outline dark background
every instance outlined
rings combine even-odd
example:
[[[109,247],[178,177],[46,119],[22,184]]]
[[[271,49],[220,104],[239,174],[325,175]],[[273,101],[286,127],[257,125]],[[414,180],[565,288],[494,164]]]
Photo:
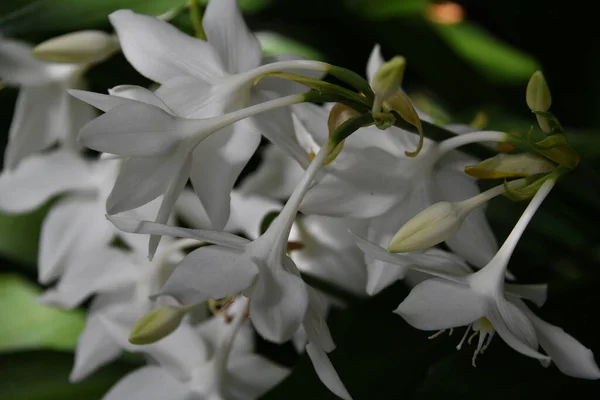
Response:
[[[521,282],[549,282],[550,288],[549,302],[537,313],[551,323],[559,325],[595,352],[600,353],[600,341],[597,329],[600,305],[600,231],[597,226],[600,219],[600,57],[597,28],[599,18],[593,2],[524,0],[457,1],[463,6],[467,23],[532,57],[544,71],[553,95],[552,110],[567,128],[572,145],[582,154],[582,164],[554,190],[526,232],[509,266]],[[423,15],[421,0],[256,0],[243,2],[249,26],[255,30],[272,30],[297,40],[320,52],[326,61],[364,73],[367,59],[374,44],[379,42],[387,59],[399,53],[409,60],[404,85],[411,93],[424,93],[447,111],[453,121],[469,122],[478,111],[486,111],[490,121],[489,127],[525,133],[534,121],[524,101],[527,78],[520,74],[490,72],[467,59],[447,42]],[[463,330],[428,341],[428,333],[416,331],[391,312],[408,292],[400,283],[369,300],[351,299],[348,310],[333,312],[330,322],[338,347],[331,357],[354,399],[424,399],[460,396],[464,399],[495,399],[543,397],[554,399],[600,395],[600,383],[565,377],[554,366],[547,369],[507,347],[500,338],[495,338],[489,350],[478,358],[478,368],[471,367],[472,347],[455,350]],[[72,354],[45,350],[0,353],[0,399],[97,399],[122,372],[136,365],[126,360],[103,369],[80,385],[69,386],[65,379],[71,366]],[[0,32],[9,37],[21,38],[36,42],[61,33],[84,28],[109,28],[105,18],[108,12],[123,7],[153,13],[164,11],[165,0],[94,0],[2,1],[0,5]],[[267,399],[334,399],[319,383],[306,356],[302,356],[290,378],[268,395]],[[92,89],[98,91],[122,83],[144,83],[119,55],[90,72]],[[500,198],[491,203],[487,213],[500,241],[506,237],[525,205]],[[17,256],[0,244],[6,256],[2,270],[35,280],[35,248]],[[0,229],[14,240],[20,230],[32,241],[43,212],[33,217],[1,217]],[[0,137],[5,140],[17,89],[0,90]],[[290,346],[277,348],[261,342],[259,349],[282,363],[291,364],[297,361]],[[185,30],[190,27],[185,14],[173,21]],[[484,46],[479,55],[485,60],[489,49]]]

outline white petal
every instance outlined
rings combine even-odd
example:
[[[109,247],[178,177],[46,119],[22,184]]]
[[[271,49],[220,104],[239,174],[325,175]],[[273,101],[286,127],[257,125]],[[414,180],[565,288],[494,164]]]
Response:
[[[188,155],[184,161],[180,169],[169,184],[165,192],[155,221],[162,224],[168,222],[172,212],[175,203],[180,194],[188,181],[191,168],[191,155]],[[160,242],[161,236],[159,235],[151,235],[149,242],[149,259],[153,258]]]
[[[297,160],[306,159],[308,155],[300,145],[297,140],[295,134],[291,111],[288,107],[282,107],[253,116],[248,120],[256,131],[261,133],[265,137],[272,143],[277,146],[286,154]],[[272,100],[280,96],[276,93],[255,91],[251,103],[256,104]]]
[[[208,41],[219,54],[228,72],[233,74],[247,71],[260,65],[262,54],[261,46],[259,42],[246,25],[239,8],[237,0],[220,0],[209,2],[202,22],[205,30]]]
[[[258,272],[257,268],[250,259],[242,253],[220,246],[208,246],[192,251],[177,265],[162,289],[159,295],[169,295],[186,305],[199,303],[210,298],[219,299],[238,293],[250,286]]]
[[[169,80],[161,85],[155,92],[157,97],[167,104],[177,115],[189,118],[194,118],[209,117],[221,114],[228,96],[223,97],[219,97],[218,85],[214,86],[207,82],[196,78],[184,76],[180,76]]]
[[[146,234],[167,235],[177,237],[198,239],[199,241],[203,241],[237,249],[242,249],[245,244],[249,243],[248,240],[232,234],[224,232],[202,230],[181,228],[177,227],[160,224],[148,221],[141,221],[133,219],[113,216],[108,216],[108,219],[119,229],[125,232]]]
[[[281,199],[289,197],[300,180],[304,171],[300,165],[294,160],[286,155],[281,149],[274,145],[270,145],[262,152],[263,161],[255,171],[244,179],[239,187],[240,192],[274,198]]]
[[[155,93],[150,90],[140,86],[132,85],[120,85],[109,89],[110,95],[133,100],[158,107],[167,112],[172,114],[173,112]]]
[[[164,193],[167,189],[172,179],[176,176],[186,158],[178,152],[174,152],[164,156],[148,157],[133,157],[124,161],[119,175],[109,196],[108,196],[106,205],[107,213],[114,214],[134,209],[148,203]]]
[[[0,78],[10,84],[17,85],[33,85],[46,82],[49,78],[49,64],[40,61],[32,55],[32,46],[19,41],[7,39],[0,37]]]
[[[282,343],[292,338],[304,319],[308,304],[308,296],[304,281],[300,277],[285,270],[280,266],[262,266],[258,278],[252,292],[250,304],[250,317],[254,326],[260,335],[271,342]],[[286,257],[283,261],[291,263]]]
[[[174,207],[177,214],[184,221],[186,225],[193,228],[206,229],[210,229],[210,221],[202,204],[193,190],[189,189],[184,189],[177,200]]]
[[[383,64],[384,62],[383,56],[381,54],[380,44],[375,44],[370,54],[367,65],[367,77],[369,82],[372,81],[376,73]]]
[[[157,366],[146,366],[132,372],[127,375],[123,378],[114,386],[110,390],[101,400],[121,400],[125,399],[136,400],[180,400],[186,398],[188,391],[187,387],[176,380],[165,370]]]
[[[486,316],[492,324],[495,330],[508,345],[517,351],[525,355],[539,360],[545,363],[549,362],[550,358],[538,352],[538,340],[533,325],[526,315],[513,304],[502,297],[499,297],[489,304],[486,310]]]
[[[231,215],[226,228],[231,231],[241,230],[248,238],[255,239],[261,235],[260,228],[264,217],[271,212],[280,212],[283,206],[278,202],[264,197],[256,196],[246,195],[234,190],[231,194]]]
[[[60,151],[32,156],[19,165],[14,171],[4,171],[0,176],[0,208],[6,212],[21,213],[33,210],[40,206],[54,196],[61,193],[73,190],[84,190],[92,188],[90,181],[91,171],[83,159],[71,153]]]
[[[524,298],[533,301],[539,308],[546,302],[547,298],[547,294],[548,284],[510,284],[506,283],[504,286],[506,291],[507,296],[512,295],[520,298]]]
[[[58,140],[66,137],[71,131],[68,99],[68,95],[65,91],[65,86],[59,83],[51,83],[43,85],[22,88],[16,103],[15,110],[9,133],[9,141],[5,153],[5,168],[12,169],[25,158],[51,146]]]
[[[217,55],[209,44],[201,40],[190,37],[169,24],[156,18],[134,13],[129,10],[118,10],[109,15],[110,22],[114,27],[119,37],[119,41],[123,52],[128,61],[143,75],[156,82],[162,83],[179,76],[187,76],[198,77],[204,80],[210,81],[219,76],[223,75],[223,69]]]
[[[326,298],[314,288],[307,286],[308,299],[308,306],[304,320],[302,325],[305,331],[308,341],[316,344],[326,352],[331,352],[336,348],[326,321],[328,306]]]
[[[237,123],[232,129],[228,128],[222,130],[202,141],[194,151],[192,169],[190,177],[194,189],[201,201],[212,223],[212,229],[219,230],[223,228],[229,219],[230,193],[240,173],[256,150],[260,141],[260,135],[246,128],[244,123]]]
[[[89,223],[90,216],[98,210],[94,203],[76,196],[64,198],[53,206],[45,218],[41,228],[38,258],[38,279],[40,283],[47,284],[60,275],[64,268],[69,254],[77,247],[79,237]],[[104,243],[98,243],[100,247]]]
[[[446,241],[450,248],[462,256],[469,262],[478,267],[483,267],[492,259],[498,249],[498,245],[494,235],[487,221],[483,208],[478,208],[469,215],[458,232]],[[479,194],[479,189],[475,180],[468,176],[463,172],[451,171],[447,169],[435,172],[433,177],[435,184],[435,196],[437,201],[461,201]]]
[[[99,320],[94,314],[89,314],[86,325],[79,337],[75,355],[75,360],[73,369],[70,374],[69,379],[72,382],[78,382],[82,380],[101,366],[106,364],[117,358],[121,354],[122,350],[121,346],[108,334]]]
[[[130,104],[135,104],[136,101],[129,98],[117,96],[102,94],[83,90],[69,89],[68,92],[71,96],[104,112],[108,111],[114,107]]]
[[[111,109],[89,123],[81,129],[78,139],[83,145],[98,151],[125,156],[148,156],[164,154],[170,150],[185,136],[200,131],[202,122],[182,119],[173,116],[160,108],[140,102],[132,102]]]
[[[232,393],[237,398],[259,398],[275,386],[289,374],[290,370],[280,366],[256,354],[245,354],[235,357],[231,357],[228,363],[227,368],[229,375],[226,386],[226,391]]]
[[[471,290],[468,286],[458,284],[441,279],[433,278],[425,281],[414,287],[409,294],[394,312],[404,318],[410,325],[422,330],[440,330],[468,325],[483,317],[485,310],[483,299]]]
[[[323,383],[332,393],[345,400],[351,400],[352,398],[343,384],[328,357],[326,352],[317,345],[309,342],[306,347],[307,352],[318,376]]]

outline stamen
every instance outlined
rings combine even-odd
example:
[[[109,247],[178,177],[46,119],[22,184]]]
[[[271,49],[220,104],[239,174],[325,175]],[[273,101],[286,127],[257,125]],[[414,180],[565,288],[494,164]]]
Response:
[[[466,339],[472,325],[471,323],[470,325],[468,325],[464,334],[460,342],[457,346],[457,350],[461,350],[463,344],[465,340]]]
[[[479,332],[475,330],[473,332],[467,341],[467,342],[470,346],[472,343],[473,338],[479,334]]]
[[[430,335],[432,336],[428,336],[428,339],[434,339],[438,337],[443,334],[446,330],[447,329],[442,329],[436,332],[437,333]]]

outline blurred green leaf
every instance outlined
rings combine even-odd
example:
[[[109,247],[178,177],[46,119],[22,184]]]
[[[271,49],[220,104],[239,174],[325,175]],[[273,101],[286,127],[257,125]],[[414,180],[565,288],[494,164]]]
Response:
[[[0,319],[0,351],[32,349],[43,349],[69,350],[75,347],[79,335],[85,324],[85,315],[82,311],[69,310],[63,310],[42,305],[36,302],[36,298],[42,291],[36,286],[18,275],[4,274],[0,276]]]
[[[345,0],[347,7],[351,10],[357,13],[363,17],[375,19],[389,19],[399,17],[414,15],[422,15],[430,2],[430,0],[404,0],[400,1],[396,0]]]
[[[242,11],[247,14],[251,14],[256,13],[262,10],[271,4],[275,0],[238,0],[238,2]],[[199,4],[206,6],[209,0],[198,0]]]
[[[159,15],[184,4],[186,0],[31,0],[26,4],[21,0],[21,6],[0,17],[0,30],[5,35],[11,37],[18,37],[70,31],[82,29],[91,29],[95,27],[109,27],[107,16],[112,12],[119,9],[130,9],[134,11],[150,15]]]
[[[538,62],[531,56],[503,42],[481,28],[469,22],[462,22],[458,24],[449,25],[430,23],[433,28],[459,55],[471,63],[485,76],[493,81],[510,82],[526,82],[539,67]]]
[[[130,365],[122,363],[115,363],[101,369],[80,383],[72,384],[67,380],[73,363],[73,353],[67,353],[44,351],[34,351],[9,354],[3,354],[0,358],[0,398],[8,400],[100,400],[112,385],[131,369]]]
[[[0,254],[7,258],[24,264],[35,265],[37,261],[37,257],[38,241],[42,222],[49,208],[49,204],[30,213],[17,215],[13,214],[8,214],[0,212]]]
[[[267,56],[272,56],[282,54],[295,54],[300,55],[308,59],[317,60],[324,60],[324,55],[309,46],[288,37],[272,32],[260,32],[256,34],[261,44],[263,50],[263,54]]]

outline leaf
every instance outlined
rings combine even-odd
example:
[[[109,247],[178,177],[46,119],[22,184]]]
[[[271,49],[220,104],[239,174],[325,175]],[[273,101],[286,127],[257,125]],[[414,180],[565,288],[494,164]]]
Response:
[[[36,297],[41,293],[40,289],[20,276],[11,274],[1,274],[0,279],[0,318],[0,351],[34,349],[72,350],[75,346],[79,335],[85,324],[85,314],[80,311],[68,311],[37,304]]]
[[[73,363],[73,353],[68,353],[45,351],[32,351],[7,354],[3,354],[0,358],[0,391],[2,399],[11,400],[69,400],[73,399],[80,400],[93,400],[100,399],[116,381],[131,369],[131,365],[123,363],[114,363],[99,370],[81,383],[73,384],[67,380]]]
[[[517,83],[528,80],[535,71],[539,69],[539,64],[533,57],[503,42],[477,26],[468,22],[462,22],[458,24],[446,25],[431,23],[433,28],[454,50],[457,54],[468,61],[490,80],[511,83]]]
[[[251,14],[256,13],[262,10],[270,5],[275,0],[238,0],[239,6],[243,13],[247,14]],[[209,0],[199,0],[198,3],[204,6],[206,6]]]
[[[42,0],[32,0],[27,3],[0,17],[0,30],[5,36],[12,37],[47,35],[52,33],[104,27],[109,27],[107,16],[112,12],[119,9],[130,9],[136,12],[157,16],[184,4],[186,0]]]
[[[427,0],[404,0],[400,1],[396,0],[344,0],[348,8],[364,18],[377,19],[389,19],[398,17],[418,15],[422,15],[431,1]]]
[[[50,206],[50,203],[30,213],[17,215],[0,212],[0,254],[5,257],[18,262],[31,265],[35,265],[37,260],[38,241],[42,222]]]
[[[267,56],[271,56],[283,54],[296,54],[312,60],[324,60],[324,55],[309,46],[298,41],[274,32],[258,32],[256,35],[260,42],[263,50],[263,55]]]

